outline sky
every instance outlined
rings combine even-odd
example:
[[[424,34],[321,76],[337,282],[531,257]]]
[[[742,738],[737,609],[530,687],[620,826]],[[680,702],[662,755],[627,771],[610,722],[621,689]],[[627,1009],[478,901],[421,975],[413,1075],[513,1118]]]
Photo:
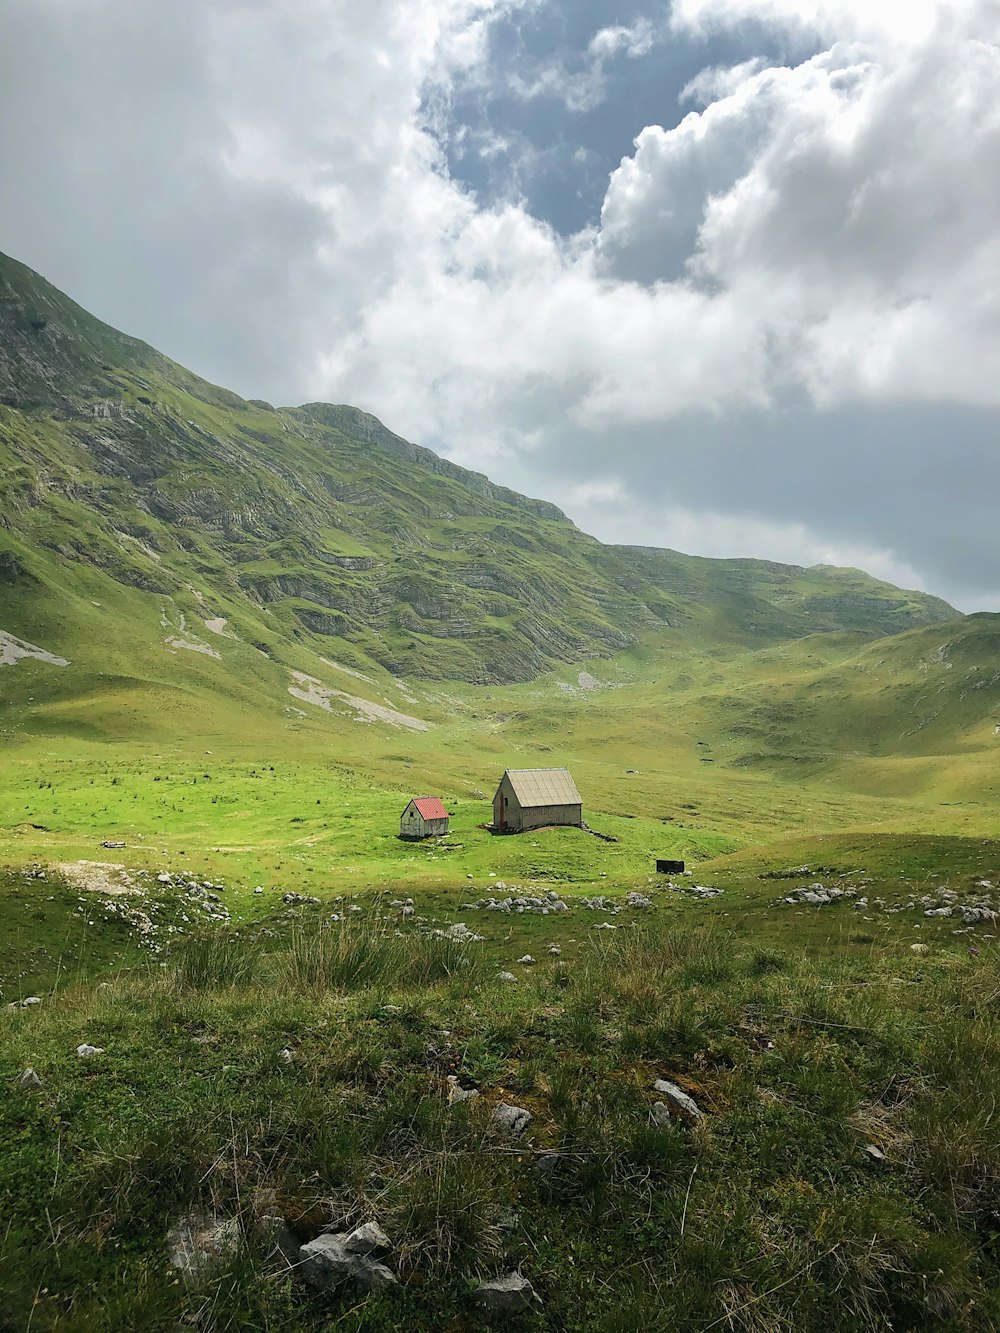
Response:
[[[321,399],[358,405],[401,434],[529,494],[552,500],[601,540],[670,547],[698,554],[848,565],[944,596],[965,610],[1000,610],[1000,12],[995,0],[366,0],[0,0],[0,249],[29,264],[97,315],[237,393],[285,404]]]

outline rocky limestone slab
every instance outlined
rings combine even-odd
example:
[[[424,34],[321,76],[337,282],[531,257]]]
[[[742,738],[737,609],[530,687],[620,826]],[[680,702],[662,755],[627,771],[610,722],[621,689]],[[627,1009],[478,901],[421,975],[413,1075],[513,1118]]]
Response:
[[[518,1273],[511,1273],[483,1283],[474,1290],[474,1298],[487,1309],[493,1312],[504,1313],[518,1313],[542,1306],[542,1302],[529,1281]]]
[[[654,1084],[654,1090],[665,1095],[670,1106],[695,1122],[703,1118],[703,1113],[694,1100],[677,1085],[669,1080],[659,1079]]]
[[[305,1280],[318,1289],[329,1289],[351,1279],[364,1290],[373,1290],[398,1284],[398,1280],[391,1270],[368,1254],[355,1253],[346,1249],[346,1243],[354,1233],[327,1233],[302,1246],[299,1251],[300,1269]]]
[[[350,1253],[366,1256],[388,1254],[392,1248],[391,1240],[376,1222],[367,1222],[350,1232],[344,1241],[344,1249]]]

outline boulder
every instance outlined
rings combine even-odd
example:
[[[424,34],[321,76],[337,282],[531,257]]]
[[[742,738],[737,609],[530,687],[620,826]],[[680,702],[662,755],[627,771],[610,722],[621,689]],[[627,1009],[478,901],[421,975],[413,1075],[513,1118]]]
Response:
[[[391,1270],[368,1254],[355,1253],[346,1248],[346,1243],[355,1233],[323,1234],[299,1249],[300,1269],[305,1280],[315,1287],[322,1289],[334,1287],[347,1280],[352,1280],[365,1291],[398,1284],[398,1279]]]
[[[30,1090],[36,1090],[41,1088],[42,1084],[41,1080],[34,1069],[29,1067],[19,1076],[18,1083],[20,1087]]]

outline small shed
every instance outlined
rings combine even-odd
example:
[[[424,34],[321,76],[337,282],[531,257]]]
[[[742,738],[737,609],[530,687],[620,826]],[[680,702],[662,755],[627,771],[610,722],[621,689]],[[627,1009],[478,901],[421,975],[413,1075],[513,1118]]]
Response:
[[[582,799],[568,770],[564,768],[505,771],[493,800],[493,829],[503,832],[518,832],[550,825],[580,826],[582,822]]]
[[[449,829],[449,813],[439,797],[420,797],[411,799],[401,815],[399,836],[405,839],[418,840],[423,838],[448,835]]]

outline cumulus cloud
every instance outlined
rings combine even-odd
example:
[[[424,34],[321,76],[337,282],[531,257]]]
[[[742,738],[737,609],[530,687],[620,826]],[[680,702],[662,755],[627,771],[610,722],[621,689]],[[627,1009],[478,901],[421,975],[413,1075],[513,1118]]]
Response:
[[[777,65],[746,45],[730,65],[712,64],[685,89],[690,114],[637,128],[634,150],[610,177],[598,227],[566,237],[531,215],[517,197],[486,208],[449,176],[442,144],[462,133],[452,120],[456,91],[490,81],[492,33],[537,0],[302,0],[281,7],[258,0],[88,0],[9,0],[0,65],[1,246],[33,264],[99,313],[248,395],[354,401],[405,434],[571,508],[603,535],[706,551],[863,563],[971,602],[992,593],[1000,540],[986,500],[1000,485],[1000,383],[993,350],[1000,332],[1000,19],[979,0],[921,0],[879,6],[857,0],[674,0],[669,27],[660,13],[596,23],[575,58],[507,89],[513,96],[600,99],[607,61],[641,60],[655,42],[743,41],[752,24],[784,34],[801,57]]]

